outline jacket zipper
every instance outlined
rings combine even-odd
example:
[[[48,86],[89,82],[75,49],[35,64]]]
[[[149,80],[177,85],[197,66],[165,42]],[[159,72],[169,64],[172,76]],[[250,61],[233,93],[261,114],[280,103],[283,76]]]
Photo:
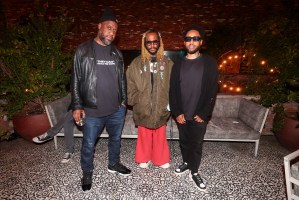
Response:
[[[151,115],[153,111],[153,104],[152,106],[153,96],[153,86],[151,80],[151,76],[153,76],[153,74],[154,73],[150,72],[150,77],[149,81],[152,89],[151,88],[151,93],[150,97],[151,96],[150,100],[150,104],[151,110],[150,108],[151,113],[150,111]]]
[[[159,82],[158,84],[159,80],[159,75],[158,77],[159,72],[158,61],[157,63],[157,77],[155,83],[156,81],[156,104],[155,108],[156,106],[155,112],[156,110],[155,115],[155,119],[157,119],[158,105],[159,102],[158,101],[159,92],[157,91],[159,91],[158,88]],[[154,125],[156,128],[157,121],[158,120],[155,120]]]

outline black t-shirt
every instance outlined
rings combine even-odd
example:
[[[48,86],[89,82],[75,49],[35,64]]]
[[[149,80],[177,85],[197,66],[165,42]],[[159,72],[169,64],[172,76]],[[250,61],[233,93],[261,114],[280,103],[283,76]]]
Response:
[[[96,66],[96,89],[97,105],[97,109],[85,108],[86,114],[88,116],[97,117],[101,117],[109,115],[117,111],[118,107],[119,107],[118,94],[119,91],[116,70],[116,62],[111,54],[111,45],[105,46],[100,45],[94,41],[95,52]]]
[[[157,61],[156,57],[152,57],[150,64],[150,71],[151,85],[151,92],[153,92],[154,79],[153,76],[154,76],[153,74],[156,69],[157,71]]]
[[[182,99],[183,111],[186,120],[194,120],[195,112],[201,93],[202,80],[204,67],[201,56],[197,57],[199,58],[193,59],[189,59],[185,58],[182,63],[180,74],[180,82]]]

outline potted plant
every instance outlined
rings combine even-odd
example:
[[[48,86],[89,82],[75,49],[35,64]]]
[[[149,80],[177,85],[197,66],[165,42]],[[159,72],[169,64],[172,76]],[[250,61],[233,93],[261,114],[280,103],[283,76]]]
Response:
[[[298,25],[299,21],[298,14],[294,14],[297,16],[282,16],[280,15],[272,19],[262,22],[252,34],[248,37],[247,48],[256,53],[257,57],[265,59],[268,64],[264,66],[268,70],[272,69],[274,73],[273,77],[274,77],[273,81],[267,83],[260,80],[253,80],[254,84],[251,84],[250,91],[253,91],[261,96],[260,103],[265,106],[272,106],[275,117],[273,121],[273,131],[276,137],[283,146],[291,150],[299,149],[299,142],[298,115],[293,113],[298,113],[299,91],[298,76],[299,78],[299,29]],[[292,113],[285,109],[284,103],[292,103],[293,106]],[[284,128],[290,120],[295,120],[294,125]],[[292,133],[291,127],[294,129]]]
[[[275,114],[273,126],[273,131],[280,144],[289,150],[292,151],[299,149],[299,106],[296,111],[286,111],[286,109],[283,104],[278,104],[274,107],[273,112]]]
[[[48,120],[45,114],[44,106],[45,102],[64,96],[67,92],[67,86],[69,82],[70,74],[71,58],[70,53],[62,51],[63,40],[66,32],[68,30],[71,20],[64,14],[57,17],[52,17],[46,14],[46,7],[43,7],[27,17],[21,17],[18,24],[14,27],[8,29],[6,35],[1,39],[0,56],[1,82],[0,89],[1,95],[6,101],[4,108],[10,118],[13,118],[14,128],[19,129],[15,122],[24,122],[31,126],[27,131],[31,136],[22,136],[28,139],[40,134],[50,128]],[[26,121],[29,115],[42,113],[41,117],[47,122],[38,123],[36,117],[33,122]],[[42,128],[35,127],[40,124],[44,124],[46,126]],[[22,130],[16,130],[20,135]],[[36,129],[39,133],[33,133]],[[20,116],[25,116],[25,118],[20,118]]]

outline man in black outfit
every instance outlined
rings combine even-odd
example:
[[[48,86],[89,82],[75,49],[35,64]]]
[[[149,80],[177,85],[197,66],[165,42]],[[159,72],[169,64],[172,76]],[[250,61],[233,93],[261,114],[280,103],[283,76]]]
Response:
[[[121,135],[125,117],[127,97],[126,88],[126,81],[124,73],[124,66],[122,54],[112,43],[114,41],[118,27],[118,22],[111,9],[106,9],[100,19],[98,26],[98,33],[95,38],[79,45],[74,56],[74,60],[71,86],[73,118],[77,124],[80,122],[81,118],[85,118],[85,124],[83,127],[83,138],[81,150],[81,167],[83,172],[82,185],[83,190],[90,190],[92,183],[92,176],[94,168],[93,162],[95,146],[98,136],[105,127],[109,135],[108,150],[108,172],[126,176],[130,175],[131,170],[124,166],[120,161]]]
[[[206,131],[207,121],[212,112],[213,107],[215,100],[218,87],[218,73],[216,60],[209,55],[200,53],[201,48],[205,34],[203,28],[193,25],[183,31],[184,43],[187,53],[187,55],[176,60],[173,67],[170,82],[170,108],[177,122],[179,131],[179,139],[183,162],[175,171],[176,174],[181,174],[190,170],[190,177],[196,184],[200,190],[205,190],[206,186],[198,172],[202,155],[202,148],[204,136]]]

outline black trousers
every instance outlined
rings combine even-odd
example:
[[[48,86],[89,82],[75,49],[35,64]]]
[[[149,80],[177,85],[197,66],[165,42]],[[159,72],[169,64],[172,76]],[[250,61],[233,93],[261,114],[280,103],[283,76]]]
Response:
[[[183,161],[184,162],[188,163],[189,169],[190,169],[192,174],[197,173],[201,162],[202,154],[203,141],[206,130],[207,124],[206,122],[200,123],[194,121],[188,120],[187,120],[185,124],[178,124],[179,136],[179,142],[181,150]]]

